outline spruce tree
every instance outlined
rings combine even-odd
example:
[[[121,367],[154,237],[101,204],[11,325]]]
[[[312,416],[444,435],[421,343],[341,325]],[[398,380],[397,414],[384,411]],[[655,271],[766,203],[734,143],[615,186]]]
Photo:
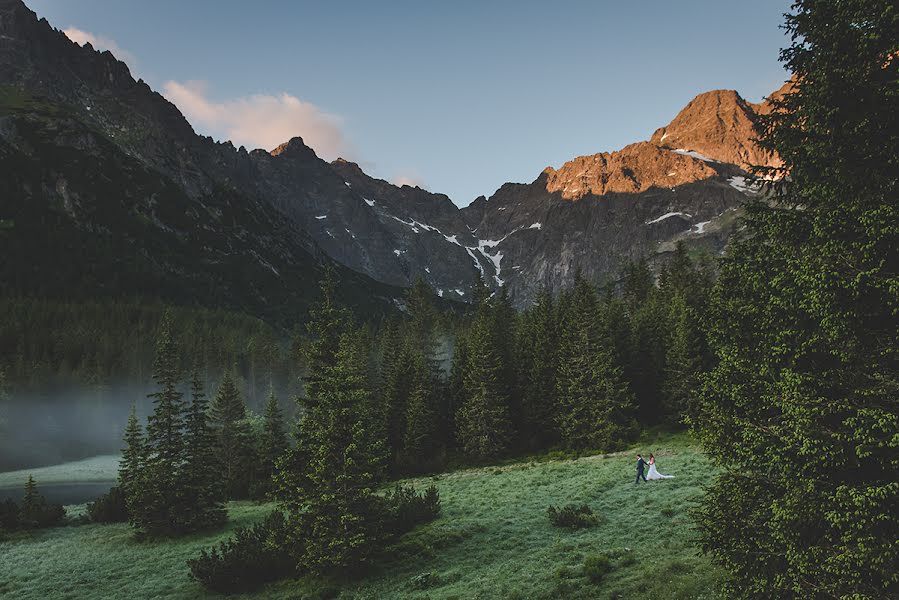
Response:
[[[784,178],[769,185],[770,195],[748,205],[742,237],[733,241],[723,262],[711,305],[711,336],[719,362],[707,378],[699,415],[693,421],[706,449],[725,458],[729,468],[710,485],[697,520],[703,546],[729,573],[728,598],[891,598],[899,596],[899,570],[896,561],[899,532],[899,411],[896,400],[899,387],[899,228],[899,93],[899,15],[894,2],[867,0],[826,1],[797,0],[785,22],[793,44],[781,54],[795,78],[793,90],[773,103],[773,111],[760,119],[759,136],[763,148],[777,153],[785,165],[764,175]]]
[[[509,397],[503,381],[505,372],[501,350],[497,343],[495,316],[490,299],[483,298],[467,345],[468,355],[468,368],[464,375],[464,400],[456,416],[456,422],[459,441],[465,453],[477,459],[496,458],[508,449],[512,433],[508,407]]]
[[[279,497],[283,508],[287,513],[289,534],[285,539],[286,548],[302,567],[316,572],[325,573],[359,567],[369,560],[378,547],[382,537],[380,503],[373,493],[383,464],[384,442],[378,437],[367,386],[366,358],[361,350],[357,334],[349,330],[342,311],[335,304],[330,276],[322,284],[322,301],[312,310],[308,329],[314,337],[307,354],[309,369],[305,396],[302,400],[301,415],[295,435],[297,444],[280,463],[281,469],[277,476]]]
[[[545,448],[558,441],[556,390],[556,375],[558,367],[558,324],[552,294],[543,287],[537,295],[536,303],[522,315],[517,344],[520,350],[518,369],[518,378],[521,383],[522,397],[522,414],[520,435],[525,449],[532,450]]]
[[[634,432],[633,398],[618,366],[614,364],[609,341],[601,335],[596,294],[592,286],[578,273],[562,319],[557,380],[558,409],[557,414],[558,425],[563,443],[573,449],[611,449],[630,439]]]
[[[178,387],[181,381],[180,361],[174,340],[171,312],[165,312],[157,339],[153,376],[159,391],[148,395],[154,399],[154,411],[148,419],[144,460],[128,491],[128,507],[132,525],[141,532],[153,535],[177,533],[182,532],[180,515],[187,509],[181,504],[185,501],[184,485],[185,481],[182,477],[182,469],[184,462],[184,414],[183,395]]]
[[[136,414],[136,406],[132,405],[123,439],[125,446],[122,451],[122,456],[118,471],[118,485],[125,497],[125,503],[130,515],[132,510],[132,504],[139,495],[134,488],[142,482],[141,474],[146,462],[146,455],[145,442],[142,429]]]
[[[194,530],[208,527],[226,521],[226,513],[221,500],[219,464],[214,435],[208,424],[207,404],[204,386],[196,370],[191,379],[191,402],[187,413],[185,433],[185,458],[181,482],[183,486],[184,510],[181,516],[184,530]]]
[[[635,397],[641,423],[657,424],[663,418],[663,407],[666,348],[668,344],[668,309],[660,292],[653,288],[639,305],[632,306],[631,335],[630,385]]]
[[[666,352],[666,367],[664,388],[665,398],[663,409],[664,418],[668,423],[675,424],[680,423],[687,414],[695,414],[695,401],[700,391],[700,376],[703,369],[704,343],[699,331],[699,326],[695,312],[688,305],[683,295],[679,293],[673,297],[669,310],[672,321],[673,329]]]
[[[226,371],[209,408],[209,424],[214,436],[215,453],[219,466],[223,496],[227,499],[238,499],[248,497],[255,481],[256,459],[254,448],[253,432],[247,420],[246,406],[230,371]]]
[[[288,443],[285,428],[283,414],[272,386],[270,388],[264,414],[263,427],[259,442],[260,471],[259,477],[260,485],[260,492],[267,494],[272,488],[272,481],[276,472],[278,461],[288,448]]]
[[[435,466],[441,446],[438,431],[438,414],[436,405],[434,373],[426,357],[420,353],[415,353],[413,359],[411,388],[406,407],[404,436],[400,465],[414,472],[426,470]]]

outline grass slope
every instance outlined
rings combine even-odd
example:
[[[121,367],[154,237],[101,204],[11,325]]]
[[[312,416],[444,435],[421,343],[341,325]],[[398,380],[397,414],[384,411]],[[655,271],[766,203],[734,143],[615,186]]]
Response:
[[[81,460],[50,466],[19,470],[0,473],[0,488],[23,487],[29,475],[33,476],[39,487],[44,484],[65,483],[100,482],[116,480],[120,455],[103,455]]]
[[[404,598],[460,599],[489,598],[717,598],[719,572],[695,550],[692,527],[687,512],[701,494],[701,486],[712,471],[708,461],[687,436],[660,435],[627,452],[569,460],[517,463],[496,467],[465,470],[415,481],[423,486],[433,479],[439,487],[444,506],[441,518],[407,535],[366,578],[358,582],[287,581],[273,585],[245,598],[273,599],[335,597],[361,599]],[[188,578],[185,560],[213,542],[226,537],[228,531],[165,542],[136,542],[125,525],[87,525],[55,529],[9,540],[0,546],[0,594],[23,599],[88,598],[204,597],[202,589]],[[548,504],[587,503],[601,518],[599,526],[575,533],[551,527],[545,513]],[[655,452],[663,473],[676,475],[675,479],[634,486],[633,452]],[[271,507],[236,502],[229,507],[229,529],[261,519]],[[603,553],[611,558],[613,569],[600,583],[593,583],[582,572],[585,557]]]

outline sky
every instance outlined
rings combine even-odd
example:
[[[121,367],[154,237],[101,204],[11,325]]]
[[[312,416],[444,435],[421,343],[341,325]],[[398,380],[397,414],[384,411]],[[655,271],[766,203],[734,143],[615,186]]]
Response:
[[[270,149],[298,134],[326,161],[340,156],[360,164],[369,175],[446,194],[461,207],[483,194],[489,197],[503,182],[532,182],[546,166],[558,167],[576,156],[616,150],[632,142],[648,139],[655,129],[668,123],[696,94],[714,89],[734,89],[754,103],[779,87],[788,77],[777,57],[789,41],[780,27],[790,0],[716,1],[697,0],[589,1],[388,1],[190,0],[24,0],[29,7],[75,41],[110,50],[155,89],[177,105],[199,133],[247,147]]]

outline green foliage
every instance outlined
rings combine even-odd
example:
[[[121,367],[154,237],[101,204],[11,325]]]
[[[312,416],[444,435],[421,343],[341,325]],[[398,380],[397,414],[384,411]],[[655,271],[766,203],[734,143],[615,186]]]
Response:
[[[369,561],[376,552],[383,534],[382,505],[373,492],[382,462],[383,441],[374,436],[373,417],[365,369],[368,362],[362,352],[358,334],[347,329],[340,310],[333,304],[328,278],[322,282],[323,301],[312,313],[309,330],[316,337],[309,347],[308,362],[310,369],[306,379],[306,396],[296,434],[297,447],[283,463],[278,477],[279,496],[288,515],[288,550],[300,566],[313,572],[322,573],[357,568]]]
[[[724,258],[711,306],[711,335],[720,362],[705,381],[703,399],[693,423],[707,449],[725,457],[732,469],[714,482],[697,516],[704,548],[731,573],[730,598],[885,598],[899,595],[899,518],[899,432],[897,341],[899,306],[898,159],[899,155],[899,73],[896,50],[899,16],[894,3],[869,0],[834,2],[799,0],[786,22],[794,42],[781,56],[795,76],[795,86],[760,123],[760,143],[783,158],[784,168],[772,175],[790,175],[772,188],[772,197],[748,206],[744,235]]]
[[[198,557],[187,561],[191,577],[210,591],[222,593],[236,593],[254,590],[266,583],[297,574],[296,563],[285,550],[287,531],[286,523],[282,513],[274,511],[262,522],[235,530],[233,537],[218,544],[207,550],[203,549]]]
[[[600,326],[596,294],[591,285],[578,274],[567,301],[562,320],[557,381],[558,408],[557,419],[563,442],[567,447],[578,449],[591,448],[612,449],[631,439],[635,432],[635,423],[633,415],[633,398],[619,366],[614,363],[610,341],[603,336]]]
[[[160,390],[150,395],[154,400],[154,413],[148,417],[147,434],[143,436],[133,408],[125,434],[125,447],[119,473],[119,483],[125,495],[130,524],[140,533],[154,536],[180,534],[219,525],[227,518],[220,500],[216,479],[212,440],[206,421],[205,395],[198,377],[194,376],[191,387],[192,397],[190,406],[186,406],[180,388],[182,377],[178,349],[174,341],[171,318],[167,314],[163,319],[158,341],[153,377]]]
[[[386,529],[391,535],[401,535],[411,530],[420,524],[431,522],[439,516],[441,507],[438,489],[433,485],[427,487],[423,493],[417,494],[414,485],[405,485],[397,484],[395,488],[384,497],[388,513],[388,522]]]
[[[25,484],[25,492],[21,503],[17,506],[12,502],[6,503],[3,510],[4,516],[0,525],[5,529],[11,530],[22,529],[26,530],[52,527],[61,524],[66,514],[62,505],[50,503],[39,493],[36,482],[30,474]]]
[[[209,407],[209,426],[212,432],[214,453],[221,479],[223,496],[228,499],[240,499],[248,497],[253,486],[256,476],[257,459],[254,446],[254,438],[243,399],[231,373],[227,370]]]
[[[96,523],[116,523],[128,521],[128,513],[125,493],[120,487],[114,486],[105,494],[87,506],[87,513],[90,520]]]
[[[544,289],[538,293],[536,304],[522,315],[516,343],[520,351],[518,363],[518,378],[522,391],[521,406],[522,410],[521,427],[519,434],[524,449],[536,449],[545,448],[558,440],[555,394],[558,345],[555,308],[552,295]]]
[[[464,400],[456,416],[459,440],[463,450],[469,456],[480,460],[497,457],[508,449],[512,431],[509,412],[509,390],[504,381],[507,367],[504,361],[503,347],[498,338],[496,305],[488,298],[484,298],[478,308],[478,313],[466,344],[467,352],[467,363],[463,381]]]
[[[255,496],[265,496],[273,490],[273,480],[276,475],[278,462],[288,448],[288,443],[283,414],[273,389],[270,390],[263,417],[263,427],[259,442],[258,454],[260,459],[259,470],[259,475]]]
[[[583,567],[583,574],[594,584],[600,584],[609,572],[613,570],[612,560],[605,554],[593,554],[585,557]]]
[[[598,524],[599,520],[590,507],[585,504],[580,505],[572,504],[568,504],[560,508],[550,505],[547,509],[547,515],[550,521],[554,526],[574,530],[592,527]]]

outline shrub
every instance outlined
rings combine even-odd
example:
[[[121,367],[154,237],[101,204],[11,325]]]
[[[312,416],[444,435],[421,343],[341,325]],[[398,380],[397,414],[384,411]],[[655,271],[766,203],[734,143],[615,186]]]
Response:
[[[387,509],[387,519],[386,528],[388,532],[394,535],[401,535],[411,530],[418,525],[432,521],[438,517],[441,509],[438,489],[431,484],[422,494],[418,494],[413,485],[403,486],[398,484],[394,489],[385,496],[385,502]]]
[[[108,492],[87,506],[87,512],[89,517],[92,522],[101,523],[111,523],[126,522],[128,518],[125,496],[123,490],[116,486],[111,488]]]
[[[598,518],[593,512],[591,508],[585,504],[579,506],[574,504],[570,504],[558,509],[554,506],[549,506],[547,510],[548,517],[554,526],[566,528],[574,530],[591,527],[598,524]]]
[[[251,591],[265,583],[293,575],[297,572],[296,564],[285,550],[286,523],[282,512],[274,511],[262,522],[247,528],[237,528],[233,537],[201,552],[199,557],[188,561],[191,577],[202,584],[208,590],[224,593]]]
[[[597,584],[601,582],[604,578],[612,569],[612,563],[608,556],[604,554],[598,554],[596,555],[590,555],[585,558],[583,568],[583,573],[592,583]]]

